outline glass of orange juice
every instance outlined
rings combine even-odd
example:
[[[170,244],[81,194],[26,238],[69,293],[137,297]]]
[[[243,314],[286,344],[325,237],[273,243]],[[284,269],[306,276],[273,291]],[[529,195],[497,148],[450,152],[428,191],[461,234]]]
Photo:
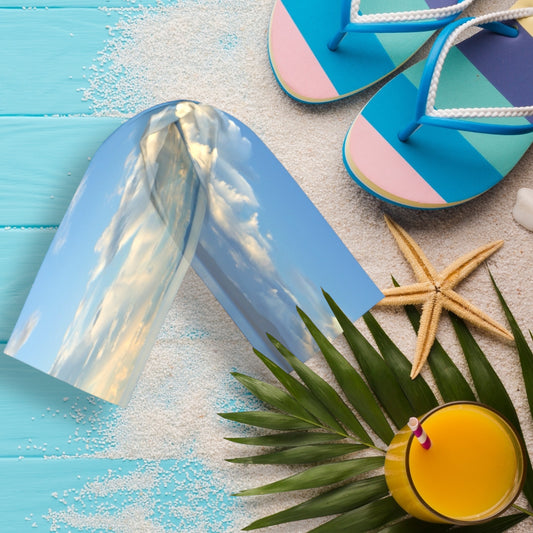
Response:
[[[423,447],[408,426],[400,430],[391,441],[385,460],[385,474],[388,487],[397,503],[413,516],[424,521],[469,525],[483,522],[492,519],[510,506],[518,495],[524,482],[526,461],[524,444],[514,428],[492,408],[476,402],[452,402],[438,407],[421,417],[420,422],[432,442],[428,450]]]

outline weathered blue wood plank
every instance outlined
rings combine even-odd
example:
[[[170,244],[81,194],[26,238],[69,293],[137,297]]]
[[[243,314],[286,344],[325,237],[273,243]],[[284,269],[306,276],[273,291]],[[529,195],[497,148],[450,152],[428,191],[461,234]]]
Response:
[[[0,115],[91,114],[90,102],[83,101],[83,89],[89,86],[90,69],[109,37],[108,27],[115,24],[119,16],[117,12],[90,8],[65,9],[3,9],[0,14],[2,25],[0,36],[0,70],[3,74],[0,86]]]
[[[101,400],[96,399],[63,382],[53,378],[2,353],[0,359],[0,458],[71,456],[100,452],[109,446],[101,431],[117,408]],[[0,345],[0,352],[6,346]]]
[[[42,261],[55,233],[54,229],[0,229],[0,342],[6,341],[11,332]]]
[[[36,458],[22,459],[0,459],[0,472],[9,482],[0,484],[0,523],[2,533],[18,533],[38,531],[102,532],[106,531],[153,532],[201,531],[207,533],[240,530],[232,515],[239,502],[229,494],[229,488],[222,482],[220,476],[199,459],[184,453],[182,459],[157,461],[72,458],[48,460]]]
[[[46,8],[50,9],[57,8],[77,8],[98,7],[121,8],[136,8],[142,6],[154,6],[171,3],[176,0],[53,0],[49,1],[45,0],[0,0],[0,8],[12,9],[21,8]]]
[[[73,505],[75,500],[88,483],[131,474],[141,465],[141,461],[131,461],[75,458],[48,460],[33,458],[18,459],[0,458],[0,469],[4,482],[0,484],[0,525],[2,533],[19,533],[27,531],[50,531],[50,521],[44,518],[50,513],[66,511],[68,504]],[[136,492],[134,488],[129,491],[114,490],[108,500],[86,490],[80,507],[89,515],[99,511],[103,515],[116,516]]]
[[[88,165],[90,159],[100,145],[121,123],[121,119],[87,117],[0,117],[0,226],[26,226],[55,225],[59,224]]]

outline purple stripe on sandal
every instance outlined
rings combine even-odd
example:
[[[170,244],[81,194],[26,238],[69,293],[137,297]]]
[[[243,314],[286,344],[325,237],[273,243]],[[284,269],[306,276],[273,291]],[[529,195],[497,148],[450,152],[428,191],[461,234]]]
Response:
[[[484,30],[475,36],[456,45],[470,61],[492,84],[514,107],[533,105],[533,36],[520,26],[519,35],[515,38],[498,35]],[[528,121],[533,122],[533,118],[529,117]]]
[[[426,0],[428,7],[433,9],[436,8],[445,7],[457,4],[457,1],[453,0]]]

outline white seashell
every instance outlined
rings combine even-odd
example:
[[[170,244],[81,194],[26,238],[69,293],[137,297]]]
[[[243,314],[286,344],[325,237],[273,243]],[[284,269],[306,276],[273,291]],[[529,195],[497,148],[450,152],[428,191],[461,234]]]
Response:
[[[533,232],[533,189],[527,188],[520,188],[517,193],[517,198],[512,213],[515,220],[517,222],[527,229]]]

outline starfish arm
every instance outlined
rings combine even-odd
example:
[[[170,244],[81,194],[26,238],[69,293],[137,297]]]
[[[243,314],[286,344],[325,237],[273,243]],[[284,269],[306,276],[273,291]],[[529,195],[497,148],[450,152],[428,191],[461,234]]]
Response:
[[[474,306],[469,302],[454,291],[446,289],[443,293],[443,307],[465,320],[484,330],[499,336],[507,340],[513,340],[512,334],[501,325],[491,318],[485,313]]]
[[[384,217],[389,229],[403,254],[412,267],[418,281],[422,282],[436,279],[437,273],[419,246],[408,234],[405,230],[387,216]]]
[[[433,296],[427,299],[423,307],[417,341],[415,355],[410,376],[413,380],[419,374],[428,357],[434,342],[438,325],[442,310],[442,295],[435,292]]]
[[[390,305],[394,306],[424,303],[435,291],[433,284],[429,282],[419,283],[410,285],[386,289],[382,291],[385,297],[376,305]]]
[[[452,289],[472,272],[484,261],[499,249],[503,245],[504,241],[500,240],[489,243],[474,250],[460,257],[438,274],[437,279],[442,289]]]

